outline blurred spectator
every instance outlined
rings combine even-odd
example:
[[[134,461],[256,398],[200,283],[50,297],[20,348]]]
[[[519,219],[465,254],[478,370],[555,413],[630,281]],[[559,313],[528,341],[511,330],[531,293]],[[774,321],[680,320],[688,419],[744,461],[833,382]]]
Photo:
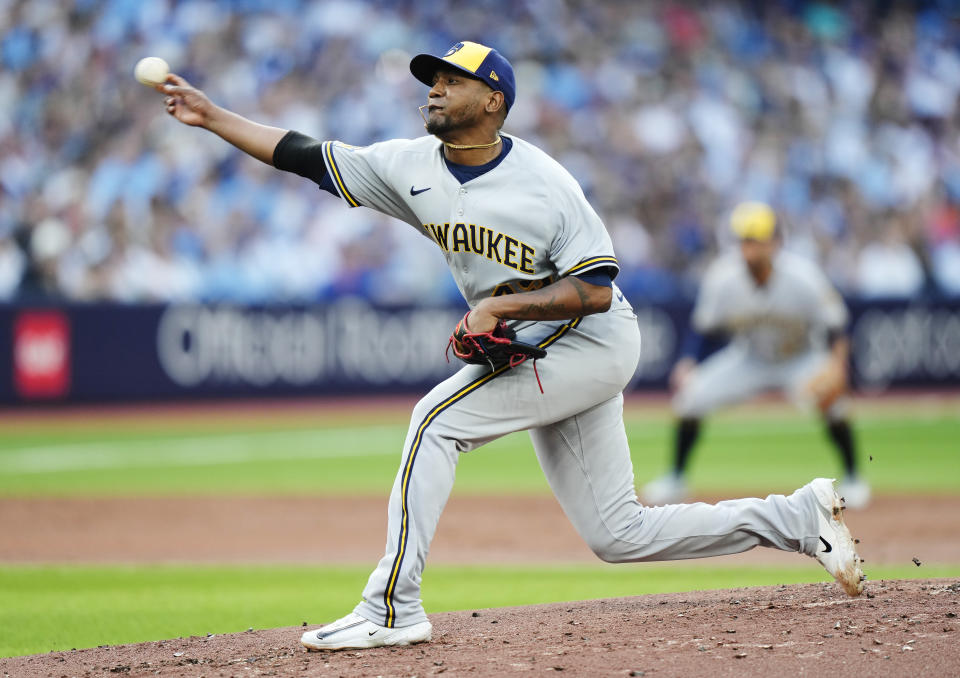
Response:
[[[621,281],[635,296],[662,299],[689,292],[720,243],[716,232],[732,205],[747,197],[774,203],[788,226],[789,246],[820,259],[843,293],[868,296],[960,295],[960,14],[953,3],[713,2],[700,5],[677,1],[486,0],[480,3],[396,0],[262,1],[0,0],[0,299],[43,297],[131,302],[203,300],[309,301],[356,293],[384,303],[440,302],[458,297],[440,253],[424,246],[414,230],[366,210],[349,210],[301,179],[274,174],[219,141],[166,121],[160,96],[134,83],[131,68],[142,55],[159,55],[218,102],[260,121],[356,144],[423,133],[417,110],[427,91],[408,74],[410,52],[443,50],[457,38],[477,39],[499,48],[517,67],[519,98],[505,129],[544,147],[574,173],[609,227],[623,266]]]
[[[867,242],[860,250],[856,267],[857,275],[857,285],[861,296],[885,298],[915,298],[922,291],[925,279],[923,267],[918,257],[907,241],[898,221],[894,218],[890,218],[880,236]]]

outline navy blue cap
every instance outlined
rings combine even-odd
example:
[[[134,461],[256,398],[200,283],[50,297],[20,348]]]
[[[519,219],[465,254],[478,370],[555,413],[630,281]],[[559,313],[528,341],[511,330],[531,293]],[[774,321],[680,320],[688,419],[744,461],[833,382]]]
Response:
[[[516,87],[513,69],[509,62],[494,49],[474,42],[465,41],[454,44],[442,57],[426,54],[420,54],[411,59],[410,68],[413,75],[420,81],[429,86],[433,86],[433,77],[439,69],[451,67],[483,81],[494,90],[503,92],[507,112],[513,106],[516,93]]]

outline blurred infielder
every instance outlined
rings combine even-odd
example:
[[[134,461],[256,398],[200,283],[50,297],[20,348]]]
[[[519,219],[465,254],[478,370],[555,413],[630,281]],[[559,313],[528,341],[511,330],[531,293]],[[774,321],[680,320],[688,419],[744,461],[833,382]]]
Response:
[[[763,203],[748,202],[738,205],[731,214],[731,228],[739,240],[739,251],[722,256],[707,269],[694,309],[684,357],[676,364],[670,380],[676,390],[673,405],[677,417],[673,470],[643,487],[642,498],[653,505],[681,502],[686,496],[685,475],[703,416],[721,407],[741,402],[768,390],[780,390],[804,409],[816,409],[823,415],[830,438],[840,455],[846,475],[838,487],[848,507],[864,508],[871,497],[868,484],[857,474],[855,449],[843,396],[847,388],[849,343],[846,333],[847,311],[842,299],[814,263],[780,249],[780,233],[774,211]],[[711,341],[730,339],[730,344],[697,365],[701,350]]]
[[[534,145],[498,132],[516,97],[513,67],[495,49],[462,41],[440,57],[422,54],[411,60],[411,73],[430,87],[425,125],[429,135],[411,140],[392,140],[360,148],[330,141],[321,143],[296,132],[259,125],[213,105],[205,95],[174,74],[163,87],[168,112],[186,124],[203,126],[265,163],[306,176],[353,207],[366,206],[405,221],[440,249],[471,310],[456,332],[487,333],[506,319],[520,340],[546,350],[546,358],[499,365],[469,364],[431,390],[415,407],[390,498],[386,553],[370,577],[354,613],[322,628],[302,634],[301,643],[312,650],[402,645],[430,640],[432,630],[420,598],[421,577],[430,543],[453,484],[459,456],[510,432],[528,429],[538,460],[567,517],[600,558],[613,562],[667,560],[736,553],[761,545],[815,556],[851,596],[862,591],[862,571],[831,480],[817,479],[790,495],[645,509],[638,501],[622,416],[622,393],[638,362],[641,341],[634,312],[611,280],[619,270],[606,229],[572,176]]]

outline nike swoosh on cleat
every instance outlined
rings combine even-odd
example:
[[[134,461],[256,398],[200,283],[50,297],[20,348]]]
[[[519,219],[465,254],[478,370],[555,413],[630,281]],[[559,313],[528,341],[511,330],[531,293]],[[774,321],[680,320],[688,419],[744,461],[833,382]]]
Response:
[[[429,190],[433,187],[429,187],[421,189],[415,190],[413,186],[411,186],[410,190],[410,194],[411,196],[415,196]]]
[[[366,622],[363,621],[360,621],[352,623],[331,631],[325,632],[321,628],[316,635],[318,640],[322,640],[332,635],[340,632],[360,625]]]
[[[825,546],[824,553],[828,553],[832,551],[832,547],[821,535],[820,540],[823,544]]]
[[[368,636],[372,636],[379,632],[379,629],[375,630],[370,632],[368,632]]]

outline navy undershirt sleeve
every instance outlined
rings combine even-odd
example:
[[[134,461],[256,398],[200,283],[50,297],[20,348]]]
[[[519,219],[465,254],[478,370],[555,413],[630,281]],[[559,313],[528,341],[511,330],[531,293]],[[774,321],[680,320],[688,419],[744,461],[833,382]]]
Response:
[[[612,278],[607,268],[601,268],[573,276],[587,283],[599,286],[612,287]]]
[[[330,176],[329,173],[325,173],[318,185],[321,190],[324,190],[332,194],[337,197],[341,197],[335,186],[333,180]]]
[[[282,170],[292,172],[309,179],[318,184],[319,188],[339,197],[338,193],[332,179],[326,169],[322,149],[322,142],[295,131],[290,130],[278,143],[274,150],[273,157],[274,166]]]

